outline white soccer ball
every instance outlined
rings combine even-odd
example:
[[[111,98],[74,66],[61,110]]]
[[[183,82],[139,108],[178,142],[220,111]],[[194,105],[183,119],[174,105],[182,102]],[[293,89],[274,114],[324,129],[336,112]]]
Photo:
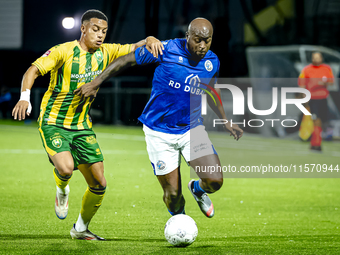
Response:
[[[167,222],[165,226],[164,233],[166,240],[171,244],[175,246],[180,246],[182,247],[187,246],[191,244],[195,241],[196,238],[198,233],[198,229],[196,223],[190,216],[182,214],[178,214],[170,218]]]

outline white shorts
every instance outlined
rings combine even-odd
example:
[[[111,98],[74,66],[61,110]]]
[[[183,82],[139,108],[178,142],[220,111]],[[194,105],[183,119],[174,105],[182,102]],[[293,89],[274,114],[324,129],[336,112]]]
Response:
[[[173,171],[178,168],[181,162],[181,156],[182,154],[187,163],[198,158],[208,155],[217,154],[213,146],[203,125],[198,126],[191,130],[183,134],[170,134],[152,130],[145,125],[143,125],[149,158],[153,167],[155,175],[165,175]]]

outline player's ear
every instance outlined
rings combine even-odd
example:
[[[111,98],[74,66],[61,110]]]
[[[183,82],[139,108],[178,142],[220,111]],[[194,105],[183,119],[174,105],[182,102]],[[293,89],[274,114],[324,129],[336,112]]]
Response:
[[[190,39],[189,38],[189,32],[187,30],[186,35],[186,40]]]
[[[82,23],[80,29],[82,34],[83,33],[85,32],[85,25],[83,24]]]

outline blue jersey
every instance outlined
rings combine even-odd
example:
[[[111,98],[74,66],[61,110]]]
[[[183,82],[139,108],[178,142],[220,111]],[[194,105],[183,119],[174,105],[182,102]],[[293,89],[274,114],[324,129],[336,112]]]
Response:
[[[152,85],[152,90],[150,99],[144,109],[142,114],[139,118],[140,121],[151,129],[156,131],[173,134],[183,134],[189,130],[199,125],[202,125],[203,119],[201,115],[201,95],[207,87],[200,83],[204,79],[205,83],[210,81],[214,77],[216,77],[219,69],[219,62],[218,58],[213,52],[209,50],[203,59],[198,62],[194,61],[186,46],[186,39],[176,39],[163,42],[164,48],[163,54],[156,59],[144,46],[136,49],[135,56],[137,64],[140,65],[151,63],[159,63],[155,70]]]

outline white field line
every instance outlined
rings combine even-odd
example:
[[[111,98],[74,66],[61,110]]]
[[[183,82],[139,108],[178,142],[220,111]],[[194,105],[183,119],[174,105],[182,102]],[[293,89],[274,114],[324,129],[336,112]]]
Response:
[[[219,148],[222,149],[235,149],[245,151],[252,151],[253,153],[257,153],[260,155],[264,155],[264,151],[267,156],[269,155],[278,156],[291,156],[312,155],[316,155],[315,153],[309,151],[308,144],[302,147],[303,146],[297,146],[293,145],[292,147],[288,146],[282,146],[278,147],[261,145],[251,146],[249,146],[245,144],[237,144],[236,140],[231,142],[226,143],[222,142],[213,142],[214,147],[217,149],[217,153]],[[340,157],[340,152],[338,151],[329,151],[327,150],[322,153],[317,155],[319,155],[323,157],[331,156],[332,157]]]
[[[144,136],[140,135],[131,135],[119,134],[111,133],[95,132],[97,136],[97,138],[102,139],[106,139],[125,140],[142,141],[146,141],[145,140]],[[34,133],[38,134],[38,128],[34,127],[17,126],[5,125],[0,125],[0,134],[5,134],[2,132],[11,131],[16,131],[25,132]]]
[[[310,152],[308,148],[309,144],[306,143],[302,144],[298,144],[293,141],[291,145],[289,144],[276,143],[272,139],[271,141],[261,140],[255,137],[250,137],[245,140],[245,137],[238,141],[234,141],[233,139],[229,139],[229,136],[224,137],[225,133],[220,136],[213,134],[211,138],[212,143],[216,148],[220,148],[237,149],[263,153],[263,151],[269,154],[275,154],[279,153],[283,156],[296,155],[315,155]],[[122,140],[133,141],[137,141],[144,142],[145,140],[144,135],[132,135],[109,133],[99,132],[95,132],[99,140],[104,139]],[[1,132],[8,130],[12,131],[16,130],[21,132],[38,133],[37,127],[16,126],[8,125],[0,125],[0,135],[4,133]],[[113,150],[103,150],[103,154],[126,154],[130,153],[136,155],[145,154],[146,150],[135,151]],[[325,151],[319,155],[326,156],[340,157],[340,151]],[[42,152],[37,153],[38,150],[25,150],[25,153],[32,154],[36,154],[45,153],[45,151],[41,150]],[[0,153],[17,153],[15,149],[11,150],[1,150],[0,148]]]
[[[36,150],[28,149],[0,149],[0,154],[46,154],[45,150],[41,149],[34,149]],[[146,150],[102,150],[103,154],[106,155],[128,155],[126,154],[133,155],[145,155],[147,154]]]
[[[145,141],[145,137],[144,136],[132,135],[127,135],[111,133],[107,133],[95,132],[97,136],[97,138],[102,139],[107,139],[124,140],[142,141],[144,142]]]

